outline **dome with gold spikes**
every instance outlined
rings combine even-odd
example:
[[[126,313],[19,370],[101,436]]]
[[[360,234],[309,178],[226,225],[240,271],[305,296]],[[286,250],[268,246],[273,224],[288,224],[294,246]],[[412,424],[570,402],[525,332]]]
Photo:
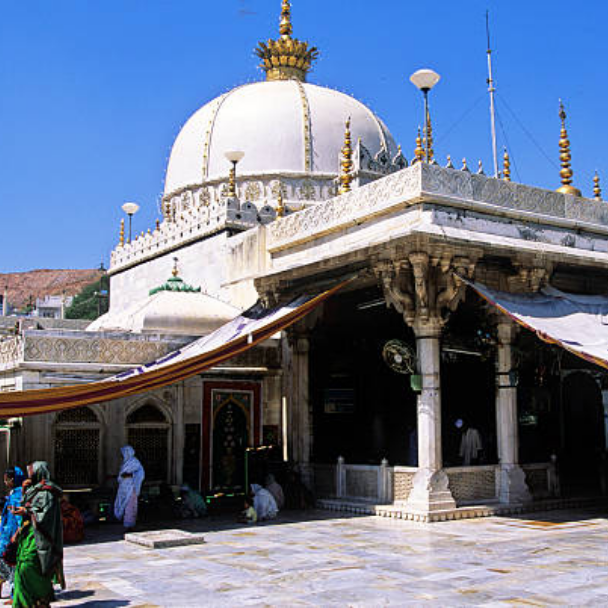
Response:
[[[283,0],[279,39],[260,43],[256,50],[267,80],[237,87],[203,106],[185,123],[173,145],[166,174],[163,210],[165,217],[176,217],[185,207],[208,203],[228,194],[230,165],[225,156],[226,151],[237,150],[245,153],[236,170],[237,196],[259,207],[268,204],[276,208],[277,193],[281,189],[287,208],[291,209],[329,198],[338,192],[345,123],[350,117],[350,133],[353,144],[352,186],[356,187],[402,167],[406,164],[385,124],[366,106],[347,94],[306,82],[306,77],[318,52],[315,47],[292,37],[291,8],[288,0]]]

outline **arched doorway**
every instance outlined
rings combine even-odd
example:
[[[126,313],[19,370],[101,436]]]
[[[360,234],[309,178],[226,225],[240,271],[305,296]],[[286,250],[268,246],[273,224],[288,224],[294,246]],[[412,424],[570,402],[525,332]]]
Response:
[[[101,476],[101,461],[100,457],[101,439],[101,423],[96,413],[89,406],[62,411],[57,415],[54,422],[54,472],[55,478],[62,487],[72,487],[97,485]]]
[[[145,470],[147,482],[168,482],[170,467],[170,433],[171,425],[164,412],[153,403],[148,402],[132,411],[127,417],[127,429],[128,443],[133,447]]]
[[[600,489],[600,476],[603,472],[604,455],[606,450],[603,416],[602,396],[600,388],[595,380],[590,374],[583,371],[576,371],[566,376],[563,382],[562,435],[562,452],[560,459],[560,471],[562,479],[562,490],[569,495],[579,495],[587,493],[598,493]]]

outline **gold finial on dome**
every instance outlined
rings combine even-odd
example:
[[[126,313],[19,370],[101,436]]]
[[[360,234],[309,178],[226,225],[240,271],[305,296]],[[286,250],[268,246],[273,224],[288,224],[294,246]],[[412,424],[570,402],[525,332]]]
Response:
[[[507,150],[505,147],[503,157],[503,180],[506,181],[511,181],[510,162],[510,158]]]
[[[344,144],[341,151],[342,157],[341,164],[341,171],[339,179],[340,185],[339,194],[343,194],[349,192],[351,189],[353,163],[352,160],[352,152],[350,126],[350,116],[346,121],[345,127]]]
[[[124,246],[125,240],[125,227],[124,218],[120,221],[119,246]]]
[[[601,201],[601,194],[600,179],[598,174],[596,170],[593,180],[594,184],[593,191],[595,200]]]
[[[560,171],[562,186],[556,191],[567,194],[581,197],[581,191],[571,185],[573,173],[570,162],[571,160],[570,143],[565,124],[566,114],[563,103],[560,98],[560,106],[559,115],[561,122],[561,127],[559,144],[560,150],[560,159],[562,168]]]
[[[282,0],[282,6],[279,32],[281,37],[277,40],[270,39],[266,42],[260,42],[254,52],[263,62],[259,65],[266,73],[266,80],[270,81],[277,80],[288,80],[293,79],[305,82],[307,73],[310,69],[312,63],[318,56],[318,51],[316,47],[309,46],[308,42],[302,41],[292,38],[291,7],[289,0]]]
[[[179,261],[177,257],[174,257],[173,259],[174,263],[172,271],[172,275],[173,277],[177,277],[179,273],[178,270],[178,261]]]
[[[422,145],[421,130],[418,126],[418,131],[416,139],[416,147],[414,151],[415,158],[413,162],[416,163],[423,161],[425,155],[425,151]]]

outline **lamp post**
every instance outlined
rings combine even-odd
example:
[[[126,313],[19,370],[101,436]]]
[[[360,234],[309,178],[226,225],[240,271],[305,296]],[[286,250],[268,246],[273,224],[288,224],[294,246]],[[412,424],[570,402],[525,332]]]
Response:
[[[129,219],[128,243],[131,243],[132,229],[132,217],[140,208],[138,204],[134,202],[127,202],[122,205],[122,210],[128,215]]]
[[[429,69],[421,69],[410,75],[410,81],[423,93],[424,99],[424,130],[426,142],[425,148],[426,156],[426,162],[430,162],[433,160],[432,139],[432,132],[429,109],[428,96],[429,91],[435,86],[440,79],[439,74]]]
[[[227,160],[232,163],[229,176],[229,185],[228,196],[231,198],[237,198],[236,189],[236,168],[237,164],[241,161],[245,154],[243,151],[234,150],[230,151],[226,151],[224,155]]]

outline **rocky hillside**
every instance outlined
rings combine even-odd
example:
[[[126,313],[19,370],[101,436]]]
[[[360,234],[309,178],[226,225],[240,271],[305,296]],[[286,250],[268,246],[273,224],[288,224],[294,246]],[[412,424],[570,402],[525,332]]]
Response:
[[[34,304],[36,299],[52,295],[60,295],[73,296],[80,292],[83,287],[98,280],[102,273],[97,269],[67,270],[56,270],[42,269],[25,272],[0,274],[0,296],[7,287],[7,299],[12,308],[19,309],[27,305],[31,298]]]

